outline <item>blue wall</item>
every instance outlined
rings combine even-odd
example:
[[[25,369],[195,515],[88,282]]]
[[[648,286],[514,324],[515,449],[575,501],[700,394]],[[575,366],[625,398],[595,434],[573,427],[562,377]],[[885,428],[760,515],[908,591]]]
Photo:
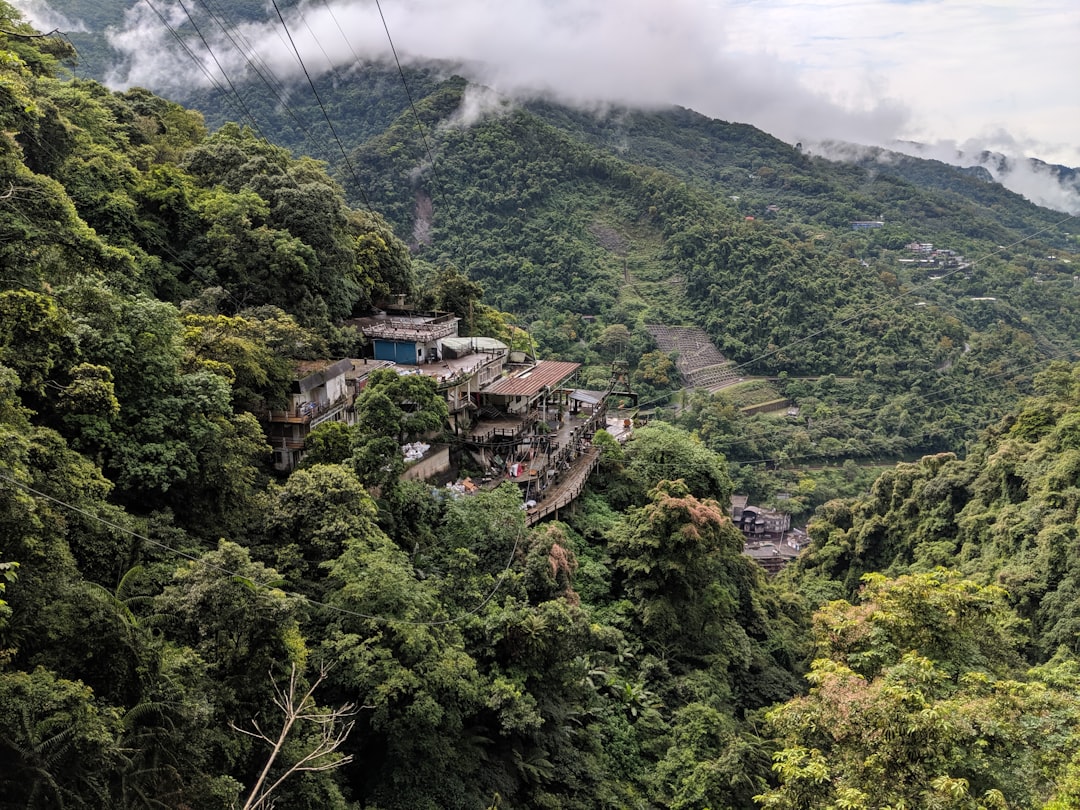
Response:
[[[376,360],[386,360],[405,365],[417,365],[417,347],[415,343],[402,343],[376,339],[374,343],[374,355]]]

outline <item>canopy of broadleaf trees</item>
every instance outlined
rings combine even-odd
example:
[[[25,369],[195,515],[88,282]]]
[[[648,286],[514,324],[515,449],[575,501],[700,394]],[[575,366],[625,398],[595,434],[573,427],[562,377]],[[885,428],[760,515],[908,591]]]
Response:
[[[357,425],[316,430],[306,463],[286,478],[268,474],[268,447],[253,413],[281,402],[295,359],[348,354],[357,339],[336,324],[386,292],[413,289],[410,253],[376,214],[350,209],[321,166],[230,125],[208,136],[199,115],[140,90],[115,94],[90,81],[64,79],[65,44],[36,36],[3,1],[0,8],[0,808],[436,808],[1066,808],[1080,802],[1077,507],[1080,502],[1080,372],[1061,363],[1038,376],[1037,397],[986,431],[965,460],[942,454],[888,471],[862,499],[830,502],[813,521],[811,553],[780,580],[766,581],[726,514],[734,486],[726,459],[685,427],[657,422],[622,447],[600,432],[601,462],[590,489],[564,520],[528,528],[514,486],[456,500],[399,477],[398,443],[442,430],[446,405],[422,380],[375,374],[357,402]],[[432,305],[465,297],[490,327],[505,323],[463,274],[446,267],[434,278]],[[697,402],[697,415],[715,430],[734,417],[730,407]],[[711,250],[734,249],[740,234],[730,230]],[[604,338],[610,349],[629,340],[618,329]]]

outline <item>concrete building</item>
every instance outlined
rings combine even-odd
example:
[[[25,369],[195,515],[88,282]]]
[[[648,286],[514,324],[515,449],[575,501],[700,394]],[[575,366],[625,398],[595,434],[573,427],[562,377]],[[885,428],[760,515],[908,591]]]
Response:
[[[274,453],[274,467],[280,470],[292,470],[302,458],[305,442],[312,429],[328,421],[339,421],[352,424],[355,414],[353,408],[359,382],[353,374],[353,361],[344,359],[337,361],[305,361],[296,363],[296,375],[290,387],[288,408],[280,410],[268,410],[259,415]]]

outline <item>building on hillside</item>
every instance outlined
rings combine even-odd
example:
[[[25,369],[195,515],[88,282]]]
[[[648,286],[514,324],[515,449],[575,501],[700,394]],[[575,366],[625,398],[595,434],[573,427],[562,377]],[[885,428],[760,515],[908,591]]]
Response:
[[[873,221],[853,221],[850,223],[852,230],[859,230],[876,229],[884,227],[884,221],[878,220]]]
[[[550,360],[538,361],[491,337],[463,337],[457,334],[459,319],[449,313],[420,313],[408,310],[400,300],[397,308],[348,322],[369,340],[371,358],[342,362],[299,374],[289,411],[269,413],[266,420],[277,467],[289,470],[299,462],[310,428],[333,417],[351,424],[354,419],[353,402],[370,370],[387,367],[401,374],[419,374],[432,378],[446,400],[451,430],[458,436],[457,446],[485,471],[482,484],[492,487],[509,480],[521,487],[524,502],[534,504],[579,479],[582,466],[593,460],[589,453],[594,432],[607,426],[607,399],[612,390],[620,390],[614,371],[612,386],[606,391],[581,390],[570,384],[581,364]],[[431,455],[411,462],[406,476],[423,479],[443,472],[450,466],[447,448],[433,445]]]
[[[591,445],[593,434],[607,424],[607,391],[587,391],[569,385],[581,364],[561,361],[541,361],[525,364],[510,364],[506,374],[479,392],[478,421],[464,440],[465,447],[488,472],[491,486],[510,480],[520,486],[526,506],[531,509],[575,482],[582,464],[589,466],[594,459]]]
[[[405,310],[352,320],[348,322],[370,340],[374,359],[392,362],[400,365],[415,366],[440,362],[443,356],[442,341],[457,337],[459,318],[450,313],[412,313]]]
[[[357,374],[354,370],[354,360],[345,359],[337,361],[297,361],[295,376],[290,386],[288,406],[281,410],[267,410],[258,415],[274,452],[274,468],[281,470],[292,470],[302,458],[306,440],[312,429],[325,422],[336,421],[352,424],[354,420],[354,400],[367,371]]]
[[[565,410],[568,404],[567,391],[563,386],[580,368],[580,363],[560,361],[542,360],[526,366],[512,374],[495,381],[480,392],[481,404],[512,416],[545,416],[548,411]]]
[[[730,513],[734,525],[739,528],[744,537],[744,553],[756,561],[770,574],[778,572],[789,562],[797,557],[806,543],[805,531],[791,529],[789,514],[754,506],[748,505],[748,495],[732,495]]]
[[[483,337],[454,337],[441,340],[441,359],[435,370],[439,389],[445,395],[452,429],[458,434],[465,432],[477,421],[479,408],[480,391],[502,377],[506,370],[510,352],[508,346],[495,338]]]
[[[733,515],[733,520],[749,542],[760,541],[778,541],[783,539],[784,535],[790,528],[790,515],[777,511],[754,506],[745,506],[737,519]]]
[[[798,550],[785,543],[763,541],[759,543],[749,543],[744,546],[744,553],[764,568],[767,573],[771,575],[778,573],[790,562],[798,556]]]

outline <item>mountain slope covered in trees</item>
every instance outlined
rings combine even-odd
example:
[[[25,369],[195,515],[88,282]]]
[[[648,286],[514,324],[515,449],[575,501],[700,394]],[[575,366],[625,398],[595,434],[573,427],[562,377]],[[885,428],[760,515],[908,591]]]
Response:
[[[374,114],[353,163],[368,179],[369,205],[355,204],[323,166],[232,124],[208,132],[201,115],[141,89],[118,93],[66,74],[64,44],[37,36],[0,0],[0,566],[0,807],[235,808],[582,808],[1071,807],[1080,795],[1080,699],[1075,632],[1078,370],[1064,362],[1046,364],[1076,307],[1045,258],[1031,268],[1004,254],[960,284],[1030,288],[991,317],[950,287],[916,308],[899,293],[915,279],[878,267],[921,233],[849,230],[845,190],[856,169],[831,169],[755,132],[678,113],[641,119],[647,131],[680,119],[715,133],[710,160],[746,175],[744,189],[693,181],[693,166],[662,165],[676,132],[641,140],[658,154],[651,167],[602,148],[602,127],[558,109],[510,109],[475,126],[437,128],[437,186],[397,115]],[[662,365],[642,331],[651,318],[701,323],[748,369],[770,373],[810,418],[796,423],[745,416],[728,396],[689,395],[679,413],[639,429],[624,448],[600,433],[601,460],[591,488],[564,520],[526,529],[518,489],[509,486],[458,500],[386,472],[403,429],[425,430],[446,417],[433,386],[377,376],[357,399],[358,425],[320,433],[305,466],[276,477],[255,414],[281,401],[297,360],[350,355],[357,345],[339,320],[399,291],[468,312],[478,332],[522,319],[550,352],[583,357],[601,374],[619,356],[638,360],[635,380],[663,396]],[[811,523],[812,549],[792,571],[771,582],[747,556],[726,509],[735,488],[769,494],[756,469],[735,463],[742,452],[832,459],[910,452],[929,445],[945,452],[890,469],[858,500],[828,500]],[[452,118],[466,89],[460,80],[435,80],[416,106],[434,122]],[[824,182],[822,214],[766,201],[807,177]],[[826,485],[801,477],[785,500],[807,510],[826,497]],[[750,140],[780,176],[742,171],[739,138]],[[930,192],[881,181],[914,208],[945,204]],[[758,200],[780,208],[748,222],[739,204],[770,182]],[[426,236],[411,253],[417,199],[432,202]],[[995,238],[1020,227],[977,207]],[[988,237],[944,231],[966,255]],[[1052,216],[1009,198],[1023,224]],[[1038,254],[1067,238],[1048,229]],[[835,467],[854,489],[862,473]]]
[[[855,148],[848,164],[814,157],[746,125],[711,120],[684,109],[648,112],[616,108],[583,112],[548,102],[504,100],[455,76],[443,65],[397,69],[360,63],[304,79],[282,79],[248,54],[246,64],[213,90],[185,89],[183,102],[204,112],[212,130],[235,119],[295,151],[325,161],[355,208],[377,210],[413,249],[421,301],[439,303],[434,279],[450,265],[481,286],[487,302],[508,313],[549,353],[584,363],[583,382],[598,388],[607,378],[613,353],[636,367],[634,383],[650,404],[662,403],[679,382],[669,358],[657,356],[647,323],[693,324],[704,328],[742,373],[784,378],[770,395],[806,404],[805,440],[772,420],[744,428],[742,459],[869,460],[961,449],[977,430],[1029,392],[1032,364],[1075,355],[1080,325],[1072,258],[1077,242],[1076,220],[1031,204],[1000,186],[938,162]],[[197,53],[207,31],[237,41],[240,22],[265,20],[262,10],[243,3],[231,9],[193,8],[173,28]],[[120,25],[125,2],[104,3],[85,36],[100,43],[104,27]],[[929,242],[962,258],[949,265],[920,263],[904,246]],[[837,376],[843,384],[812,388],[791,378]],[[879,230],[852,231],[851,222],[883,220]],[[85,16],[76,3],[55,5],[75,20]],[[394,292],[410,291],[401,278]]]
[[[549,352],[587,364],[585,375],[599,381],[606,373],[602,336],[609,327],[631,331],[620,352],[635,366],[652,348],[647,323],[701,325],[742,373],[785,378],[835,376],[844,383],[816,391],[799,382],[781,383],[780,394],[808,402],[811,424],[832,423],[830,431],[810,430],[812,447],[835,440],[818,458],[869,457],[960,449],[975,431],[1030,389],[1030,369],[1050,359],[1075,355],[1080,318],[1072,262],[1077,222],[944,164],[895,156],[848,165],[813,157],[747,126],[709,120],[690,111],[583,113],[548,103],[519,103],[494,97],[456,77],[439,80],[435,69],[409,72],[415,109],[375,67],[341,75],[327,92],[349,160],[325,153],[354,203],[366,200],[387,217],[422,269],[453,264],[483,286],[486,299],[515,316]],[[759,444],[758,457],[791,456],[791,436],[765,426],[751,432],[775,434]],[[362,111],[400,108],[397,118],[375,134]],[[648,360],[637,380],[649,400],[663,392]],[[320,114],[300,95],[291,102],[294,114],[317,128]],[[931,262],[906,246],[929,242],[951,255]],[[220,116],[222,101],[199,96],[193,102]],[[881,220],[882,228],[853,231],[851,222]],[[293,149],[308,150],[307,139],[293,138]],[[466,119],[462,112],[480,107],[486,114]]]

